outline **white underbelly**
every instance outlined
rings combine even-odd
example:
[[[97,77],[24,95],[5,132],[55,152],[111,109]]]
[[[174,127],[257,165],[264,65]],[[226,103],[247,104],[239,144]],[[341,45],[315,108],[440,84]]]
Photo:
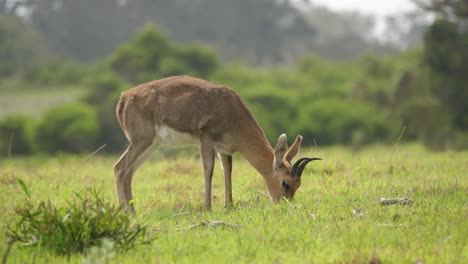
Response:
[[[228,147],[222,144],[215,144],[215,147],[214,148],[217,153],[225,154],[228,155],[232,155],[235,151]]]
[[[166,146],[170,147],[173,146],[177,146],[192,145],[199,144],[199,139],[194,137],[190,134],[177,131],[165,125],[157,126],[155,127],[156,135],[153,145],[155,147],[162,146]],[[227,146],[220,142],[215,144],[214,149],[217,153],[228,154],[226,155],[231,155],[236,151],[231,147]]]
[[[197,144],[198,140],[190,134],[177,131],[167,126],[163,125],[161,126],[157,126],[155,127],[156,133],[156,140],[155,140],[157,145],[175,146],[186,145],[190,145]]]

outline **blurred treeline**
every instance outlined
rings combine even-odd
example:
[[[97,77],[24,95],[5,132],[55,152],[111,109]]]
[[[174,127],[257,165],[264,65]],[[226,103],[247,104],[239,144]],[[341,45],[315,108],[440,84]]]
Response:
[[[92,151],[105,144],[104,152],[120,152],[127,143],[115,119],[115,107],[121,92],[140,83],[172,75],[192,75],[229,86],[238,92],[245,100],[271,141],[284,132],[290,135],[303,134],[306,145],[348,144],[357,149],[366,144],[419,140],[433,150],[468,149],[468,44],[468,1],[417,1],[426,12],[435,14],[436,19],[426,26],[417,21],[385,42],[370,37],[369,28],[373,22],[372,18],[353,13],[338,14],[322,8],[310,6],[305,11],[284,1],[260,0],[221,1],[217,0],[175,0],[171,1],[121,0],[44,0],[28,1],[0,0],[0,97],[2,89],[41,89],[70,86],[87,91],[84,97],[74,104],[52,107],[39,118],[17,115],[10,116],[0,121],[0,155]],[[398,30],[405,17],[388,19]],[[420,44],[415,46],[416,34],[424,34]]]

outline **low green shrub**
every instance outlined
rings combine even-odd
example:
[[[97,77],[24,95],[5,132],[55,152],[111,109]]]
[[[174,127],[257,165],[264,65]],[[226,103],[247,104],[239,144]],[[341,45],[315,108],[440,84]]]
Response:
[[[125,84],[119,76],[112,72],[104,70],[98,74],[92,75],[86,82],[87,89],[87,93],[85,96],[84,101],[89,104],[94,106],[98,106],[102,104],[107,100],[112,99],[119,98],[120,92],[130,87],[130,85]]]
[[[49,61],[38,63],[32,67],[28,71],[24,73],[24,79],[29,82],[40,84],[48,85],[67,84],[78,84],[90,73],[90,69],[83,65],[78,64],[72,61],[64,61],[52,60]]]
[[[44,114],[42,119],[37,128],[37,140],[40,150],[50,153],[55,153],[60,151],[67,152],[77,153],[94,150],[97,146],[100,127],[96,109],[86,104],[77,103],[68,105],[60,106],[51,109]]]
[[[117,104],[119,100],[122,91],[129,89],[130,85],[126,84],[119,76],[112,72],[108,71],[103,71],[102,73],[91,76],[87,82],[88,91],[84,99],[84,101],[95,107],[100,128],[98,139],[101,145],[105,143],[106,147],[103,152],[120,152],[125,146],[127,142],[117,120],[115,112]]]
[[[127,82],[136,84],[174,75],[188,74],[204,78],[207,78],[217,70],[219,64],[218,59],[214,51],[206,47],[199,45],[179,45],[175,43],[164,34],[153,24],[147,24],[131,39],[127,42],[119,46],[112,54],[108,60],[107,64],[109,68]]]
[[[28,197],[26,201],[17,205],[15,209],[18,219],[15,223],[10,223],[7,227],[6,236],[10,243],[20,242],[24,245],[33,246],[39,246],[61,255],[68,255],[76,253],[82,253],[94,246],[99,246],[103,240],[110,240],[114,243],[117,250],[125,251],[133,248],[138,245],[145,244],[151,241],[147,233],[147,227],[134,224],[132,217],[120,207],[106,201],[101,197],[96,189],[88,189],[80,193],[76,193],[73,199],[67,201],[65,206],[59,207],[48,201],[33,202],[23,181],[19,181]]]
[[[304,107],[299,113],[298,130],[303,133],[305,146],[317,143],[320,145],[335,144],[362,144],[380,141],[385,141],[393,137],[397,126],[393,124],[392,120],[389,120],[384,113],[371,105],[367,103],[335,98],[329,99],[320,99],[312,102]]]
[[[414,135],[430,149],[436,151],[441,151],[447,149],[455,138],[453,134],[453,128],[450,123],[453,118],[452,114],[444,110],[442,105],[438,99],[433,97],[418,97],[420,98],[415,98],[404,103],[400,108],[400,115],[407,125],[410,135]]]
[[[25,155],[32,154],[35,148],[34,144],[34,134],[35,120],[29,117],[25,116],[17,115],[13,115],[15,116],[10,116],[0,122],[0,155]]]
[[[128,142],[124,135],[116,117],[115,111],[119,96],[112,96],[105,101],[104,101],[96,108],[97,110],[98,118],[100,126],[99,143],[107,145],[103,152],[112,153],[119,153],[127,146]]]

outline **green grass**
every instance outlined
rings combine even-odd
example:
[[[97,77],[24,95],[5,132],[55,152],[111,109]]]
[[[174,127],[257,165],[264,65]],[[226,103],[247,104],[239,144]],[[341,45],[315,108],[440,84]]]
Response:
[[[195,154],[166,160],[157,155],[144,164],[137,173],[133,183],[138,223],[149,226],[155,242],[126,253],[119,253],[112,259],[112,263],[343,263],[368,263],[372,259],[378,259],[384,263],[415,263],[418,259],[428,263],[468,263],[468,152],[453,152],[430,153],[417,145],[390,147],[374,146],[354,154],[345,148],[304,149],[301,156],[321,156],[325,161],[312,164],[304,172],[302,185],[292,203],[270,204],[262,178],[239,155],[234,158],[233,183],[234,209],[223,208],[223,181],[218,162],[215,170],[212,213],[203,211],[203,178],[200,163]],[[117,157],[58,156],[54,158],[41,157],[4,159],[0,164],[0,190],[3,200],[0,204],[1,230],[9,222],[15,220],[14,207],[26,199],[17,179],[22,179],[29,188],[33,200],[49,200],[58,205],[63,205],[73,194],[89,187],[97,188],[105,199],[116,200],[112,167]],[[9,263],[83,263],[85,256],[77,254],[67,258],[41,248],[18,245],[12,248]],[[410,197],[415,202],[411,205],[378,205],[380,198]],[[188,228],[204,221],[223,221],[237,226]],[[355,216],[352,211],[359,209],[364,213],[362,217]],[[0,250],[4,251],[5,243],[1,243]],[[2,232],[0,239],[6,241]]]

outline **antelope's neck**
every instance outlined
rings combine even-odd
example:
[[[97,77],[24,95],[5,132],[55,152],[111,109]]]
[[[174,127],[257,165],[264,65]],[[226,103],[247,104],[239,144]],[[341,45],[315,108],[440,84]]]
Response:
[[[242,145],[240,151],[242,154],[257,171],[262,175],[266,182],[268,189],[270,184],[272,184],[273,178],[273,171],[274,151],[266,138],[263,133],[254,135],[253,134],[249,135],[249,141]]]

